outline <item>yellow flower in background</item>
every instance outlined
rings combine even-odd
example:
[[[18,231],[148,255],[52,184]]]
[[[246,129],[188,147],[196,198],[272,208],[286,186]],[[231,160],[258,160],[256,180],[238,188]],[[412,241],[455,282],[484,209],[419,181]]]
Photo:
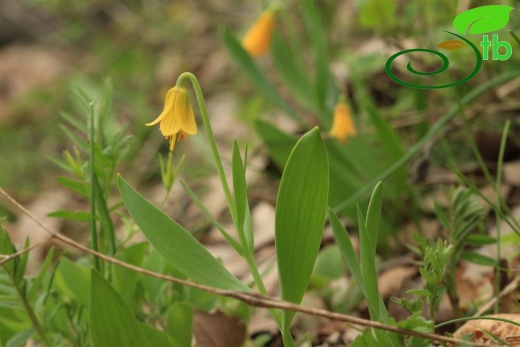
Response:
[[[329,133],[343,143],[346,143],[349,137],[357,135],[356,129],[351,117],[350,110],[347,104],[343,102],[339,102],[335,107],[334,111],[334,115],[333,124],[331,129]]]
[[[246,33],[242,41],[242,46],[251,56],[255,57],[263,55],[268,51],[275,24],[275,15],[273,11],[268,9],[264,11],[250,29]]]
[[[160,130],[162,134],[170,143],[170,151],[173,151],[176,142],[181,140],[187,136],[187,134],[193,135],[197,133],[197,127],[192,107],[189,101],[189,97],[186,88],[174,87],[169,90],[166,96],[163,112],[153,122],[145,124],[148,126],[152,126],[160,122]]]

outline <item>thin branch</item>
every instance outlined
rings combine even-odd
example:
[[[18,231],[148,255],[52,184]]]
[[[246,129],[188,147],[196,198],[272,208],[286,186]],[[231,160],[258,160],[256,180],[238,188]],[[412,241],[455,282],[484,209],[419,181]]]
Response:
[[[400,334],[428,339],[433,341],[450,343],[455,344],[461,344],[465,346],[486,346],[485,344],[481,344],[464,341],[440,335],[419,332],[407,330],[391,325],[325,310],[305,307],[257,293],[249,292],[242,292],[220,289],[207,286],[154,272],[119,260],[93,250],[69,238],[54,231],[38,220],[35,216],[19,203],[0,187],[0,194],[4,196],[10,202],[47,232],[54,238],[68,245],[109,262],[133,271],[156,278],[203,290],[207,292],[236,299],[249,305],[254,307],[269,308],[275,308],[302,313],[348,323],[387,331]]]
[[[52,238],[52,237],[38,242],[28,247],[18,251],[15,253],[4,255],[0,255],[0,266],[19,256],[24,254],[32,250],[33,249],[42,245]]]

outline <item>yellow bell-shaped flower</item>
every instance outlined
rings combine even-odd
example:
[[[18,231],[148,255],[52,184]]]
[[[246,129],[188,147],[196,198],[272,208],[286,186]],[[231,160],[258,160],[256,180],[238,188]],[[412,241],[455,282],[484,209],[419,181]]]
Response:
[[[347,104],[343,102],[339,102],[335,107],[334,112],[334,116],[333,123],[332,127],[330,131],[330,135],[336,138],[343,143],[346,143],[349,137],[357,135],[357,132],[351,116],[349,108]]]
[[[263,55],[268,51],[275,24],[275,15],[273,10],[267,9],[260,16],[247,32],[242,41],[242,46],[251,56],[255,57]]]
[[[189,100],[189,97],[186,89],[179,87],[172,87],[168,92],[166,96],[163,112],[153,122],[145,124],[148,126],[152,126],[160,122],[160,130],[162,134],[170,143],[170,151],[173,151],[176,142],[181,140],[187,136],[187,134],[193,135],[197,133],[197,127],[193,110]]]

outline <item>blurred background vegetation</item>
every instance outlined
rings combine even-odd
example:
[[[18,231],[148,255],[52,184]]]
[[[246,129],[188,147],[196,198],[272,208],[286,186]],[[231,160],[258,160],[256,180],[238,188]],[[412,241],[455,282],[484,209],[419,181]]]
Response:
[[[107,76],[114,87],[114,112],[117,120],[134,138],[126,163],[117,170],[140,180],[159,179],[156,152],[167,153],[167,145],[153,128],[144,127],[161,112],[164,95],[183,71],[191,71],[198,76],[208,102],[214,127],[222,129],[220,140],[230,145],[234,137],[259,146],[253,123],[258,118],[269,119],[286,132],[297,134],[304,131],[301,126],[285,124],[286,118],[276,117],[281,112],[261,94],[237,66],[224,47],[219,34],[219,29],[226,28],[240,38],[268,2],[214,0],[206,1],[102,1],[18,0],[0,2],[0,163],[0,185],[10,188],[23,202],[42,191],[58,187],[54,178],[61,170],[47,159],[60,157],[72,144],[60,127],[62,112],[75,113],[75,106],[71,91],[80,87],[98,94]],[[468,8],[492,3],[514,5],[514,1],[438,1],[396,2],[388,0],[363,0],[343,1],[324,0],[314,2],[324,28],[325,46],[330,58],[329,66],[337,94],[346,94],[352,105],[353,115],[363,135],[373,133],[366,107],[366,99],[376,106],[379,113],[397,133],[404,151],[423,136],[436,121],[467,92],[498,73],[517,68],[520,60],[516,45],[504,30],[499,35],[513,44],[513,57],[505,62],[486,61],[479,75],[465,85],[436,91],[412,89],[398,86],[389,79],[384,70],[384,63],[391,54],[403,48],[432,47],[446,38],[442,30],[452,30],[451,23],[456,14]],[[500,133],[506,119],[513,119],[512,131],[517,131],[518,88],[511,86],[486,93],[468,108],[476,135],[483,130]],[[312,73],[312,53],[298,1],[280,2],[289,15],[278,18],[282,31],[291,31],[298,39],[299,57]],[[450,147],[456,163],[474,162],[472,151],[457,134],[463,133],[460,123],[452,128],[449,142],[425,153],[433,163],[445,167],[448,161],[444,148]],[[184,172],[189,172],[190,179],[207,176],[211,165],[206,142],[198,137],[190,137],[191,146],[179,146],[179,151],[193,156],[185,164]],[[265,56],[255,61],[308,126],[319,123],[318,118],[295,102],[275,71],[271,57]],[[454,70],[446,78],[465,76],[472,57],[456,51],[451,61]],[[353,153],[359,150],[369,151],[382,145],[376,139],[370,138],[359,143],[354,139],[348,150]],[[514,31],[520,24],[520,16],[512,15],[508,27]],[[330,119],[320,119],[325,132],[330,125]],[[425,67],[435,66],[435,62],[424,57]],[[272,163],[262,168],[279,173]],[[363,160],[362,151],[350,159]]]

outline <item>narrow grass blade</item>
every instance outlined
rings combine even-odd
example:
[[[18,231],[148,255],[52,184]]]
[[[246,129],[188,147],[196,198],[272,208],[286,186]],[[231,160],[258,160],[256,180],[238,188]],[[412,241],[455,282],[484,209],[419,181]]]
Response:
[[[379,182],[374,189],[368,208],[367,215],[366,223],[366,227],[372,248],[372,254],[375,256],[378,237],[380,221],[383,196],[382,191],[382,182]]]
[[[272,84],[265,78],[265,74],[259,69],[252,58],[243,48],[237,40],[226,28],[221,31],[221,37],[224,44],[229,53],[236,62],[251,80],[258,90],[260,90],[268,99],[271,102],[277,106],[297,121],[301,122],[301,121],[285,101],[281,97]]]
[[[245,220],[247,205],[247,188],[246,184],[245,171],[240,152],[236,141],[234,141],[232,156],[232,167],[233,185],[235,201],[237,216],[237,222],[239,226],[243,226]]]
[[[366,298],[366,292],[363,277],[357,256],[349,236],[346,230],[332,209],[328,208],[328,214],[331,225],[335,238],[345,262],[349,269],[356,282],[363,293]]]
[[[375,255],[373,251],[374,248],[371,244],[370,236],[365,226],[366,224],[359,206],[358,209],[358,219],[360,243],[360,264],[365,286],[370,316],[372,320],[380,320],[379,309],[379,294],[377,278],[377,272],[375,262]]]
[[[255,124],[255,127],[258,133],[269,150],[272,158],[277,166],[282,170],[283,170],[291,152],[292,148],[296,145],[297,139],[283,132],[273,125],[263,121],[258,120]]]

